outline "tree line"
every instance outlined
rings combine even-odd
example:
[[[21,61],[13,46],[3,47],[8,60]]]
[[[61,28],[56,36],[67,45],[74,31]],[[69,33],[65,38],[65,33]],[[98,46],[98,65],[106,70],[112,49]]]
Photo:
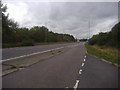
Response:
[[[49,31],[49,29],[47,27],[43,26],[34,26],[31,28],[22,27],[21,29],[18,24],[18,23],[11,19],[9,19],[9,14],[5,15],[6,9],[7,11],[7,6],[2,4],[1,5],[1,1],[0,3],[2,15],[2,39],[3,47],[14,46],[21,46],[34,45],[34,43],[39,43],[54,42],[74,42],[75,40],[75,38],[71,35],[67,34],[63,34],[55,33],[51,31]]]
[[[90,39],[89,38],[89,42],[87,42],[91,45],[98,45],[110,47],[120,48],[120,22],[116,24],[111,30],[111,31],[103,33],[103,32],[100,33],[96,35],[92,35],[94,36]]]

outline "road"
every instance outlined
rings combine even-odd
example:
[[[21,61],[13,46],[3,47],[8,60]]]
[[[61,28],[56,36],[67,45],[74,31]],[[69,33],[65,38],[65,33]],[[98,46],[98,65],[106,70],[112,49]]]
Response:
[[[7,59],[21,56],[26,55],[37,52],[48,50],[57,48],[62,47],[73,45],[75,45],[75,43],[69,43],[65,44],[58,44],[48,45],[34,46],[25,47],[15,48],[10,48],[2,49],[2,60],[6,60]]]
[[[86,53],[83,43],[79,43],[79,45],[75,47],[72,48],[66,52],[60,54],[53,57],[40,62],[24,69],[17,72],[12,73],[5,76],[4,75],[2,79],[3,83],[3,88],[74,88],[95,88],[93,87],[100,88],[102,87],[107,88],[116,88],[118,83],[118,75],[117,68],[113,66],[94,57],[87,54]]]
[[[114,88],[118,87],[118,68],[115,67],[110,64],[107,63],[102,61],[103,60],[101,60],[97,58],[87,54],[86,57],[86,59],[84,67],[82,68],[83,72],[82,73],[79,77],[79,82],[80,80],[78,87],[79,88]]]

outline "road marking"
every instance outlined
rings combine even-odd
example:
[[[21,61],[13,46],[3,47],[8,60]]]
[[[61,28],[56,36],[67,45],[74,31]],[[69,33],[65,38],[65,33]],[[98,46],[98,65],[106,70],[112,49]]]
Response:
[[[82,72],[79,72],[79,74],[82,74]]]
[[[13,60],[24,57],[30,56],[38,54],[40,54],[54,50],[56,50],[64,48],[65,47],[59,47],[61,48],[57,48],[44,51],[34,53],[25,55],[12,58],[4,59],[6,60],[1,60],[0,62],[5,62],[6,61]]]
[[[84,61],[85,63],[85,58]]]
[[[76,83],[74,87],[74,90],[76,90],[78,86],[79,80],[76,80]],[[82,74],[82,69],[80,69],[79,72],[79,74]],[[83,67],[85,63],[83,63],[82,62],[82,67]],[[84,62],[86,61],[84,58]],[[85,57],[86,59],[86,56]]]
[[[79,70],[82,71],[82,69]]]
[[[28,54],[25,55],[12,58],[4,59],[5,60],[0,60],[0,63],[3,62],[11,60],[13,60],[25,57],[35,55],[40,54],[54,50],[63,49],[61,48],[70,47],[74,47],[79,45],[69,45],[71,46],[66,46],[53,49],[42,51],[34,53]]]
[[[80,69],[79,74],[82,74],[82,69]]]
[[[78,86],[79,80],[76,80],[76,83],[74,87],[74,90],[76,90],[76,89]]]
[[[84,63],[82,63],[82,66],[84,66]]]

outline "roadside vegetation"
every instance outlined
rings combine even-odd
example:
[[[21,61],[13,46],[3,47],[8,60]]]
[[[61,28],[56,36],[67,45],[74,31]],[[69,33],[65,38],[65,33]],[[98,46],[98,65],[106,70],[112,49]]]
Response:
[[[19,27],[18,23],[13,20],[9,18],[9,14],[7,15],[5,14],[7,10],[7,6],[2,4],[1,5],[1,1],[0,3],[2,15],[2,46],[3,48],[7,47],[11,47],[26,46],[32,46],[36,44],[37,43],[41,44],[40,43],[44,44],[53,42],[74,42],[75,40],[75,39],[72,35],[66,34],[55,33],[51,31],[49,31],[49,29],[47,27],[43,26],[34,26],[30,28],[24,27]]]
[[[118,49],[115,48],[105,47],[105,46],[98,46],[98,45],[89,45],[88,43],[85,44],[86,49],[87,48],[87,51],[88,53],[96,56],[100,58],[107,60],[108,61],[112,62],[112,63],[115,63],[118,64],[118,61],[120,61],[120,52],[118,56]],[[119,64],[120,64],[120,63]]]
[[[111,30],[110,32],[100,33],[96,35],[93,35],[93,37],[89,39],[87,43],[86,42],[85,46],[87,50],[87,52],[100,58],[102,58],[109,61],[113,63],[120,64],[120,22],[114,26]]]

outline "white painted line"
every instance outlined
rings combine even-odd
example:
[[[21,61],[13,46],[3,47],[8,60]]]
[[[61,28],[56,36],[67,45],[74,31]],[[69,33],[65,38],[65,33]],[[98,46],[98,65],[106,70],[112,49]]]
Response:
[[[79,70],[82,71],[82,69]]]
[[[82,74],[82,69],[80,69],[79,72],[79,74]]]
[[[74,90],[76,90],[76,89],[78,86],[79,80],[76,80],[76,83],[74,87]]]
[[[85,57],[86,59],[86,56]]]
[[[84,66],[84,63],[82,63],[82,66]]]
[[[79,72],[79,74],[82,74],[82,72]]]
[[[70,47],[74,47],[79,45],[73,45],[75,46],[71,45],[69,46],[61,47],[53,49],[43,51],[34,53],[29,54],[25,55],[12,58],[9,58],[4,60],[0,60],[0,62],[6,62],[6,61],[18,59],[24,57],[35,55],[40,54],[54,50],[63,49],[61,48]]]
[[[85,63],[85,58],[84,61]]]
[[[61,48],[57,48],[44,51],[34,53],[25,55],[12,58],[9,58],[4,60],[0,60],[0,62],[5,62],[6,61],[13,60],[24,57],[35,55],[43,53],[48,52],[52,50],[55,50],[65,48],[63,47],[59,47]]]

